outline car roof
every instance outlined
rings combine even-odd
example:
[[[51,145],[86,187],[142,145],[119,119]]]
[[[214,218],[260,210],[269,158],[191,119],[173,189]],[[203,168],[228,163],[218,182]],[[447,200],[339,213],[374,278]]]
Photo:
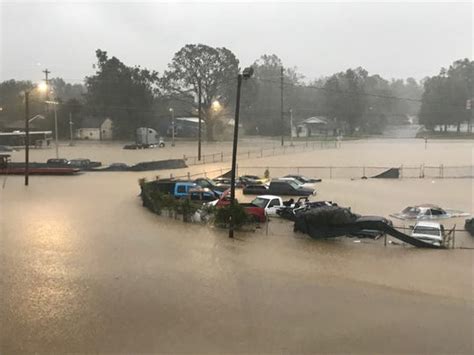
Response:
[[[433,228],[440,229],[441,227],[440,223],[434,222],[420,221],[415,225],[415,229],[417,227],[429,227]]]
[[[280,198],[279,196],[271,195],[260,195],[256,197],[258,198],[271,199],[275,199],[275,198],[279,199]]]

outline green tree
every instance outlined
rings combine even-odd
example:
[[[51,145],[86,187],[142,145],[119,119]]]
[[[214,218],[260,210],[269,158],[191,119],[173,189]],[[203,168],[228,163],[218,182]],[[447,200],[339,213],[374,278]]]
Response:
[[[37,90],[33,90],[34,84],[30,81],[23,81],[10,80],[0,83],[0,121],[6,123],[15,121],[24,120],[25,115],[24,92],[26,91],[30,91],[30,102],[29,106],[30,110],[30,114],[32,117],[38,114],[44,115],[46,110],[45,99],[45,95]]]
[[[214,140],[213,129],[216,123],[216,115],[213,115],[212,104],[215,100],[219,101],[221,105],[226,106],[232,103],[232,100],[235,95],[236,80],[239,70],[239,61],[233,53],[226,48],[216,48],[201,44],[187,44],[176,53],[163,76],[161,83],[162,87],[167,95],[186,94],[192,94],[196,99],[201,91],[202,112],[201,113],[202,117],[206,124],[207,139],[211,141]]]
[[[368,73],[361,67],[356,69],[351,69],[332,75],[326,82],[324,86],[325,96],[325,111],[329,117],[344,123],[348,126],[350,133],[353,133],[357,127],[360,127],[363,118],[368,108],[368,97],[365,92],[364,88]]]
[[[158,73],[145,69],[138,66],[132,67],[127,66],[115,57],[108,58],[107,52],[98,49],[96,52],[98,70],[95,75],[86,78],[85,82],[87,90],[86,97],[86,103],[89,114],[94,115],[111,117],[114,125],[115,136],[121,138],[130,138],[133,134],[136,128],[142,126],[155,126],[153,107],[157,88]]]
[[[457,131],[460,132],[461,124],[471,120],[472,111],[466,109],[466,101],[473,98],[474,62],[467,59],[455,61],[447,70],[442,68],[439,75],[426,79],[424,83],[424,92],[422,98],[422,102],[419,114],[420,119],[420,123],[424,124],[428,129],[433,129],[438,125],[444,125],[445,129],[449,125],[453,125],[457,126]]]

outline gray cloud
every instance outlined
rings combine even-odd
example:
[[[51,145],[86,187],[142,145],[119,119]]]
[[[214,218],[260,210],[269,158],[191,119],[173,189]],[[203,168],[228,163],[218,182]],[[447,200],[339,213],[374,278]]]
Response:
[[[93,72],[92,65],[95,61],[94,53],[97,48],[105,50],[130,65],[139,65],[162,72],[175,52],[186,43],[204,43],[215,46],[224,46],[235,52],[243,65],[249,65],[263,53],[274,53],[279,55],[287,66],[296,66],[309,78],[323,76],[351,67],[362,66],[372,73],[378,73],[386,78],[412,76],[418,78],[438,73],[440,67],[449,65],[453,60],[472,56],[472,3],[260,3],[1,3],[1,44],[0,81],[11,78],[39,80],[42,76],[41,70],[47,66],[53,74],[75,82]]]

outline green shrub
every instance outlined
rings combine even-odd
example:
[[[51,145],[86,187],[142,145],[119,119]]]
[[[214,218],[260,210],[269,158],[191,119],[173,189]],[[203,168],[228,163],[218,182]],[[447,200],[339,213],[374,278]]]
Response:
[[[228,227],[230,222],[230,218],[232,217],[234,221],[235,228],[239,228],[248,223],[252,222],[250,217],[245,211],[244,207],[236,203],[216,209],[215,218],[214,222],[217,226],[224,227]]]

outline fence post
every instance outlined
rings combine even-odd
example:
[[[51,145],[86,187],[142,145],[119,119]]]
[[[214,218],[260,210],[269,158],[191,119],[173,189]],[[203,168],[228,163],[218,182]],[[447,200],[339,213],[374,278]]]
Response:
[[[330,173],[330,179],[332,179],[332,166],[329,167]]]
[[[363,175],[361,176],[366,177],[366,168],[367,167],[363,166]]]
[[[442,163],[440,166],[440,178],[443,178],[444,176],[444,166]]]
[[[250,158],[250,151],[248,151],[248,158]]]
[[[223,156],[224,158],[223,152],[221,152],[221,162],[223,162]]]
[[[173,175],[174,174],[170,173],[170,179],[173,179]]]
[[[297,174],[299,174],[300,170],[299,169],[301,168],[297,167]]]
[[[404,178],[403,177],[403,163],[400,167],[400,179]]]
[[[207,178],[207,173],[208,172],[204,171],[204,177]]]
[[[190,176],[190,172],[187,172],[187,179],[190,180],[191,179]]]

